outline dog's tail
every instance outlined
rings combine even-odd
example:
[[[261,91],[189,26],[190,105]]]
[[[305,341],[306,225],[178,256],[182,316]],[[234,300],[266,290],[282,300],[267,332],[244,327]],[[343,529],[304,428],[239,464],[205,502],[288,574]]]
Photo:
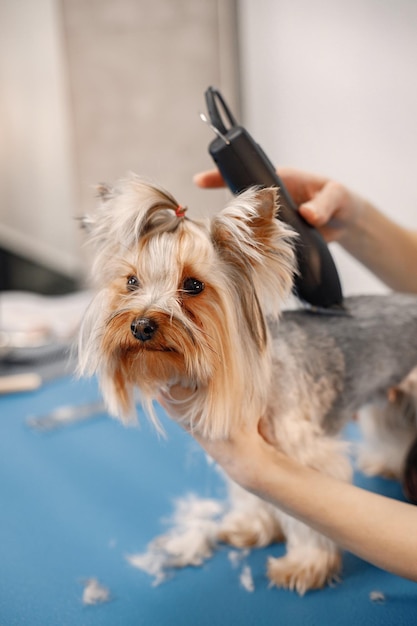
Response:
[[[405,497],[413,504],[417,504],[417,435],[409,450],[405,459],[403,478],[403,489]]]

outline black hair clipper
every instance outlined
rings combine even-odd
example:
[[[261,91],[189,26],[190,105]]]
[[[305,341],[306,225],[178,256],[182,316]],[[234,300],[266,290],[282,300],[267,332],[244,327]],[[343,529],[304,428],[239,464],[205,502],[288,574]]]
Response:
[[[278,218],[289,224],[299,235],[296,250],[299,272],[295,279],[294,289],[295,295],[315,309],[330,313],[343,312],[343,295],[337,270],[327,245],[319,232],[305,221],[299,213],[296,206],[276,172],[274,167],[262,149],[242,126],[238,125],[219,91],[210,86],[205,93],[210,126],[217,136],[209,145],[209,151],[230,190],[236,194],[254,185],[280,187],[280,209]],[[228,127],[224,123],[223,118],[227,119]],[[203,121],[209,121],[202,115]],[[220,105],[223,115],[219,111]]]

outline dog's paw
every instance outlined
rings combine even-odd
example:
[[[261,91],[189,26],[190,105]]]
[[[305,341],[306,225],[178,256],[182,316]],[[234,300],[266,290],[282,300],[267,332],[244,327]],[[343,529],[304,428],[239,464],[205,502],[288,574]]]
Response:
[[[313,549],[309,548],[304,558],[302,554],[293,555],[290,553],[283,557],[279,558],[269,558],[267,568],[267,575],[272,585],[281,588],[297,591],[299,595],[304,595],[308,590],[319,589],[329,584],[336,583],[339,579],[338,575],[341,568],[341,558],[339,552],[329,552],[318,549]]]
[[[228,514],[223,520],[220,525],[218,533],[218,540],[238,548],[263,547],[284,539],[281,528],[277,519],[265,511],[261,511],[256,515],[251,514],[239,511],[235,511]]]

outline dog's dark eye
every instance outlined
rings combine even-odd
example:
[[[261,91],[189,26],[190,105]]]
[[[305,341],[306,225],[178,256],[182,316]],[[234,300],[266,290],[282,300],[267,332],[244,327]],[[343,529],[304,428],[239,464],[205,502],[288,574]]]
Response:
[[[139,286],[139,281],[137,277],[133,275],[132,275],[128,277],[127,282],[127,288],[129,291],[133,291],[137,289]]]
[[[196,279],[197,278],[189,277],[191,278],[186,278],[183,283],[183,291],[190,295],[197,295],[203,291],[205,286],[203,282]]]

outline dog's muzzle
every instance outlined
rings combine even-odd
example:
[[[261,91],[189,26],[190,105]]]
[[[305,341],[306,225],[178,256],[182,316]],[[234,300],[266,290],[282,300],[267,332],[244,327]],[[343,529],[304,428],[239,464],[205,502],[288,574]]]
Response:
[[[158,325],[156,321],[150,318],[144,317],[140,317],[133,320],[130,327],[132,333],[135,338],[143,342],[150,340],[154,335],[158,328]]]

